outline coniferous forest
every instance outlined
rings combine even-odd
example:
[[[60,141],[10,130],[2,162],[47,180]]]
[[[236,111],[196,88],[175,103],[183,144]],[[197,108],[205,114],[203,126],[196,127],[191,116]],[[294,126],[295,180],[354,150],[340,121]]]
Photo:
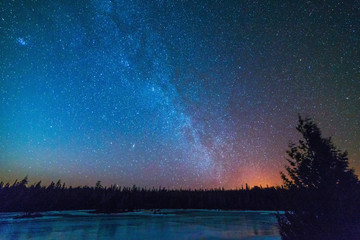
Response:
[[[182,189],[178,190],[171,190],[159,187],[150,189],[135,186],[131,187],[122,187],[114,185],[104,188],[99,180],[94,187],[68,187],[60,181],[44,186],[39,182],[35,184],[29,185],[27,177],[22,180],[9,184],[0,183],[0,211],[10,211],[35,212],[57,210],[57,211],[66,210],[94,209],[100,212],[117,212],[132,211],[140,209],[223,209],[232,210],[236,209],[241,210],[284,210],[292,208],[292,201],[290,192],[282,187],[257,187],[249,188],[247,185],[243,188],[235,190],[214,189],[204,190],[205,189],[191,190]]]

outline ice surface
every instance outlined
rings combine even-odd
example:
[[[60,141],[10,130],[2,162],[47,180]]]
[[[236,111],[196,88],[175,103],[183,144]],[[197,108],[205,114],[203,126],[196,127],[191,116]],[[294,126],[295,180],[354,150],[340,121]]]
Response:
[[[46,212],[42,213],[43,217],[27,219],[14,219],[14,216],[18,216],[22,213],[0,213],[0,239],[32,239],[36,240],[51,239],[84,239],[88,240],[93,239],[104,240],[110,239],[167,239],[171,240],[184,239],[254,239],[258,240],[263,239],[280,239],[276,223],[275,212],[263,211],[231,211],[209,210],[162,210],[158,213],[146,210],[137,212],[110,214],[93,214],[83,210],[79,211]]]

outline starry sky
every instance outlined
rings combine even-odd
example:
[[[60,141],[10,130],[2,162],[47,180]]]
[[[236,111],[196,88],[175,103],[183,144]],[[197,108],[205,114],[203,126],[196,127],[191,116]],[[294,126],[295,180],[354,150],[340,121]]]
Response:
[[[91,0],[15,1],[5,0],[0,3],[0,180],[11,181],[28,175],[31,181],[42,180],[46,183],[60,178],[70,185],[94,185],[98,179],[105,185],[116,183],[123,186],[162,186],[172,188],[211,188],[216,187],[235,188],[247,183],[251,185],[281,185],[279,172],[283,169],[287,147],[290,141],[297,141],[300,136],[295,130],[298,114],[312,117],[327,136],[331,136],[340,148],[349,152],[350,164],[360,175],[360,1],[147,1]]]

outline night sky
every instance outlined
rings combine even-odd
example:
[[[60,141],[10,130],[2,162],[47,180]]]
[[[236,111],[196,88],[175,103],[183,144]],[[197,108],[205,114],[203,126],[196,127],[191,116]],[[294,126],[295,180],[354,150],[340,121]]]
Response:
[[[0,180],[11,181],[28,175],[31,182],[42,180],[46,183],[60,179],[71,185],[94,185],[98,179],[105,185],[114,183],[124,186],[161,186],[173,188],[208,188],[217,187],[234,188],[246,183],[253,185],[281,185],[279,172],[283,169],[288,142],[301,138],[295,129],[298,114],[312,117],[326,136],[331,136],[341,149],[348,150],[351,165],[360,175],[360,1],[126,1],[108,0],[86,1],[18,1],[1,0],[0,8]]]

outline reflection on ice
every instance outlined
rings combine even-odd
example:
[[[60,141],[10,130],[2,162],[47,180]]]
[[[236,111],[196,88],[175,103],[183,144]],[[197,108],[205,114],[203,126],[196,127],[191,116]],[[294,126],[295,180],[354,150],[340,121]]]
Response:
[[[280,239],[278,232],[276,220],[274,212],[256,211],[231,211],[199,210],[162,210],[154,214],[152,211],[146,211],[129,213],[109,214],[93,214],[88,211],[73,211],[51,212],[42,213],[43,217],[26,219],[13,219],[21,213],[0,213],[0,239],[84,239],[88,240],[93,239],[169,239],[173,240],[184,239]]]

